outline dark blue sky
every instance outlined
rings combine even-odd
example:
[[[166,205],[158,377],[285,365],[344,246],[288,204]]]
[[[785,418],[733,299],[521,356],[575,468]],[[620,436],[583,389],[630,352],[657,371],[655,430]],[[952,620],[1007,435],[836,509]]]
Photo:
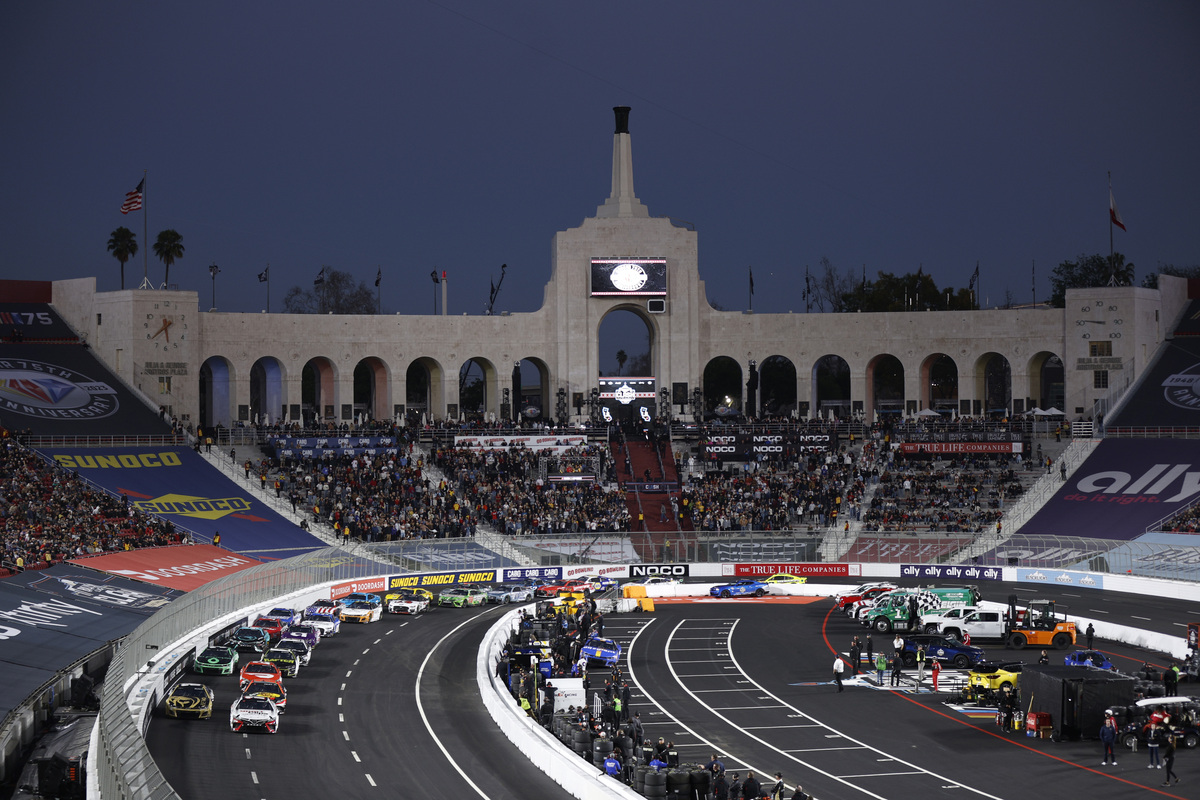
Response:
[[[1042,299],[1055,263],[1108,249],[1107,170],[1129,232],[1116,231],[1116,245],[1144,274],[1161,264],[1194,265],[1200,262],[1200,8],[1196,2],[823,3],[623,2],[596,4],[460,0],[350,3],[54,3],[13,0],[0,7],[1,192],[2,277],[61,279],[97,275],[100,290],[118,289],[119,265],[104,249],[110,231],[123,224],[142,236],[141,215],[120,216],[118,205],[148,168],[149,237],[170,226],[182,234],[187,253],[171,270],[172,281],[210,301],[209,263],[221,265],[216,302],[222,310],[257,311],[267,304],[256,274],[270,262],[273,311],[290,285],[310,283],[324,263],[370,283],[381,266],[385,312],[430,313],[433,268],[450,272],[452,313],[481,313],[501,262],[510,266],[496,310],[529,311],[540,307],[554,232],[579,225],[609,193],[613,105],[631,105],[636,192],[652,213],[689,221],[699,230],[700,268],[711,300],[733,310],[746,307],[748,265],[755,267],[755,311],[802,310],[803,269],[826,256],[841,269],[905,273],[922,266],[941,285],[964,286],[981,263],[980,302],[1030,301],[1033,260]],[[127,286],[141,279],[141,255],[127,267]],[[150,256],[150,277],[161,280],[163,267]]]

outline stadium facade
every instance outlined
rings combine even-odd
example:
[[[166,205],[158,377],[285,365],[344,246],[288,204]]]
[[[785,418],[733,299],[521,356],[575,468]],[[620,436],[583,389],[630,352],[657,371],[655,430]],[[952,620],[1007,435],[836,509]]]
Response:
[[[767,409],[767,386],[756,392],[758,365],[775,364],[791,385],[769,391],[784,401],[770,410],[803,418],[837,413],[873,419],[880,413],[1020,413],[1056,405],[1071,419],[1090,418],[1144,369],[1187,301],[1186,282],[1164,277],[1160,289],[1113,287],[1069,291],[1064,309],[1046,307],[943,312],[770,314],[717,310],[709,303],[700,274],[698,233],[665,217],[654,217],[635,194],[628,109],[617,109],[610,196],[579,227],[555,233],[543,304],[536,312],[485,316],[431,315],[305,315],[202,312],[197,291],[128,290],[97,293],[95,278],[53,282],[52,303],[114,372],[178,418],[201,424],[319,417],[340,422],[365,414],[378,419],[409,415],[443,419],[467,412],[460,397],[460,369],[472,359],[483,371],[483,398],[470,411],[509,418],[529,406],[552,418],[578,422],[592,414],[665,414],[687,417],[728,407]],[[601,380],[599,334],[602,321],[618,310],[648,331],[650,374],[617,381]]]

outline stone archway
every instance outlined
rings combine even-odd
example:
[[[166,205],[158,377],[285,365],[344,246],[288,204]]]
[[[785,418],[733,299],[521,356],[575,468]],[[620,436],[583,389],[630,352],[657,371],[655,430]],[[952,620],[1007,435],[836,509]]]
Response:
[[[200,425],[204,429],[218,426],[230,427],[236,418],[234,383],[235,377],[232,362],[222,356],[211,356],[201,364],[199,375]]]
[[[813,416],[825,418],[830,416],[843,419],[849,418],[852,412],[851,389],[851,372],[848,362],[840,356],[833,354],[828,354],[817,359],[812,368]]]
[[[265,356],[260,358],[252,365],[250,373],[250,415],[252,419],[257,415],[266,424],[281,421],[286,412],[285,405],[287,401],[285,394],[286,377],[282,363],[275,357]]]
[[[368,419],[377,420],[391,417],[390,408],[390,371],[386,363],[377,357],[372,356],[360,360],[355,366],[353,376],[353,406],[355,418],[364,413]]]
[[[957,414],[959,406],[958,367],[953,358],[943,353],[936,353],[928,356],[922,363],[920,368],[921,406],[925,409],[931,409],[940,413],[953,415]]]
[[[895,418],[903,417],[905,410],[904,368],[899,358],[890,354],[880,354],[869,360],[866,370],[867,394],[872,406],[868,411],[868,419],[872,409],[878,418],[888,414]]]
[[[336,424],[339,420],[338,398],[336,393],[337,375],[336,365],[328,357],[318,356],[309,360],[303,367],[301,381],[301,397],[302,415],[305,425],[317,425],[328,422]]]
[[[979,398],[980,411],[983,415],[1006,416],[1011,412],[1012,388],[1012,373],[1010,364],[1007,358],[997,352],[989,352],[981,355],[976,361],[975,367],[976,381],[976,397]]]

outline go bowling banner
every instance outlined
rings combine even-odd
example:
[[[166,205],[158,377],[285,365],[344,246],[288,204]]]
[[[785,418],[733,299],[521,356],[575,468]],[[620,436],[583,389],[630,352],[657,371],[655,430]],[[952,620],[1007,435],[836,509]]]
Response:
[[[133,448],[65,448],[40,450],[43,457],[117,495],[127,495],[131,505],[195,533],[200,540],[209,541],[219,530],[223,547],[241,553],[249,553],[260,559],[284,558],[325,546],[321,541],[282,517],[241,486],[232,481],[187,447]]]
[[[260,561],[208,545],[195,545],[140,549],[70,560],[74,564],[159,586],[189,591],[226,575],[258,565]]]
[[[1200,443],[1188,440],[1164,439],[1145,440],[1109,439],[1101,442],[1090,456],[1066,481],[1054,496],[1020,529],[1020,534],[1070,536],[1130,540],[1142,535],[1148,527],[1181,510],[1200,496]]]

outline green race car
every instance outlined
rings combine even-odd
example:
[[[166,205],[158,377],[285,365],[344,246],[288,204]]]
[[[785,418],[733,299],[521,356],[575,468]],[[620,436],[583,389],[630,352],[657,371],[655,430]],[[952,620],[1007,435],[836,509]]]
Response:
[[[468,587],[456,587],[441,592],[438,597],[438,605],[460,607],[481,606],[486,603],[487,595],[482,589]]]
[[[239,658],[237,651],[231,648],[223,646],[215,646],[207,648],[195,657],[192,667],[192,671],[197,674],[232,675],[237,667]]]

